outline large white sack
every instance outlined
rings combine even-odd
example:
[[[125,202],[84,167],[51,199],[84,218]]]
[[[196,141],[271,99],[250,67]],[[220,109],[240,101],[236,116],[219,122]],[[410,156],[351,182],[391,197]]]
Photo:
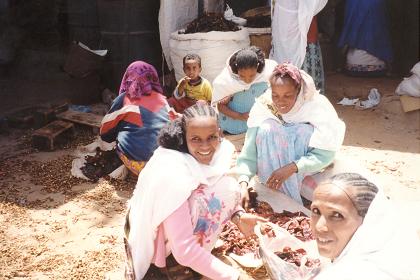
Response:
[[[412,73],[420,77],[420,60],[419,62],[415,64],[411,70],[411,74]]]
[[[406,78],[403,79],[403,80],[398,86],[395,91],[398,95],[407,95],[415,97],[420,97],[420,62],[419,62],[415,64],[411,71],[413,73],[410,77]]]
[[[225,66],[227,58],[235,51],[241,48],[247,47],[250,43],[248,29],[242,29],[238,31],[223,32],[219,31],[213,31],[205,33],[179,34],[176,32],[172,32],[169,44],[170,48],[170,56],[174,68],[177,81],[184,77],[182,60],[185,55],[189,53],[196,53],[201,57],[202,67],[202,71],[201,75],[212,82]]]

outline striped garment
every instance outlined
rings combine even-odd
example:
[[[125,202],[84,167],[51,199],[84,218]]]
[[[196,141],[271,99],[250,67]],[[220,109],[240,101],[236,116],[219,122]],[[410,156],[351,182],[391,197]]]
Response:
[[[109,142],[117,141],[117,149],[123,153],[128,159],[138,161],[147,161],[152,155],[154,151],[158,146],[157,141],[157,137],[160,130],[169,120],[169,107],[165,97],[158,92],[152,91],[151,95],[144,95],[138,99],[131,99],[127,97],[125,93],[119,95],[114,101],[109,111],[103,118],[100,133],[102,140]]]

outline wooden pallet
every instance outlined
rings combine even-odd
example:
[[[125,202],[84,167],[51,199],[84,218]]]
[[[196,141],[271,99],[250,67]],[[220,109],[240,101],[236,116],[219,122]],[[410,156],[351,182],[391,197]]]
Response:
[[[104,116],[91,113],[79,112],[71,110],[68,110],[57,115],[57,118],[72,122],[90,126],[94,128],[98,128],[98,130],[101,126],[101,122]]]
[[[34,131],[32,135],[32,142],[34,147],[42,150],[43,149],[54,150],[54,145],[58,137],[67,134],[74,135],[74,127],[73,123],[63,121],[59,120],[56,120],[43,127],[39,129]]]

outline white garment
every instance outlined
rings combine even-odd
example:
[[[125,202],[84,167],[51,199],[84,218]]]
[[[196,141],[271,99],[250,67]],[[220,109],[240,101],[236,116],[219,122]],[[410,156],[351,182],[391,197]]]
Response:
[[[385,62],[374,56],[363,50],[357,49],[350,49],[347,53],[347,64],[352,65],[364,65],[381,66],[385,66]]]
[[[159,28],[160,40],[162,48],[162,51],[165,57],[169,70],[173,70],[173,63],[171,59],[169,42],[172,33],[181,28],[183,28],[190,22],[197,18],[198,14],[198,1],[192,0],[179,0],[175,1],[171,0],[160,0],[160,7],[158,19],[159,23]]]
[[[331,280],[335,279],[350,280],[368,279],[377,280],[389,280],[393,279],[408,280],[415,280],[420,279],[420,268],[419,264],[420,256],[420,240],[415,231],[420,228],[420,224],[414,215],[420,210],[419,203],[414,204],[404,203],[404,206],[397,206],[385,197],[382,191],[379,191],[372,202],[362,223],[340,255],[333,263],[322,270],[315,280]]]
[[[229,64],[230,56],[227,60],[225,68],[222,71],[215,79],[213,82],[212,105],[216,103],[226,97],[231,96],[239,91],[248,90],[251,86],[253,84],[261,82],[267,82],[277,64],[274,60],[265,59],[265,66],[262,72],[257,74],[253,82],[248,84],[241,80],[238,75],[233,73]]]
[[[345,124],[338,116],[334,108],[327,98],[319,93],[316,89],[312,77],[308,75],[304,70],[299,70],[302,77],[302,85],[295,104],[289,112],[281,115],[284,121],[288,123],[311,123],[314,127],[314,131],[309,142],[309,146],[315,148],[332,151],[338,151],[343,143],[345,132]],[[279,118],[272,113],[267,107],[267,104],[272,104],[271,91],[270,87],[261,97],[257,98],[255,103],[250,112],[249,118],[247,123],[248,127],[259,127],[266,119],[273,119],[280,122]]]
[[[155,251],[154,243],[159,225],[188,199],[193,191],[201,184],[210,186],[216,184],[226,175],[230,168],[231,160],[234,151],[234,147],[229,141],[222,141],[220,146],[209,165],[200,164],[189,154],[159,147],[148,162],[140,174],[138,180],[133,196],[129,203],[130,207],[129,221],[130,225],[130,230],[128,241],[132,254],[135,274],[137,279],[142,279],[146,273],[152,260]]]
[[[302,67],[306,53],[307,41],[307,36],[311,22],[314,16],[323,9],[327,2],[327,0],[276,0],[274,6],[272,18],[272,48],[270,54],[270,58],[274,59],[280,64],[285,62],[289,62],[294,65],[300,68]]]

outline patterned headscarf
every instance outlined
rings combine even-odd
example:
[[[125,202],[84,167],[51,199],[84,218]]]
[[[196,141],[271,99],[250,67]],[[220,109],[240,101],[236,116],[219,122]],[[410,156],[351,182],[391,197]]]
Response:
[[[136,61],[129,65],[123,77],[120,88],[119,94],[126,93],[129,98],[138,99],[147,94],[152,90],[163,93],[162,87],[161,87],[156,69],[151,65],[145,62],[141,61]]]
[[[283,63],[276,66],[273,72],[273,75],[280,75],[282,78],[287,75],[293,80],[298,87],[300,86],[302,81],[302,77],[300,73],[300,70],[294,65],[290,63]]]

